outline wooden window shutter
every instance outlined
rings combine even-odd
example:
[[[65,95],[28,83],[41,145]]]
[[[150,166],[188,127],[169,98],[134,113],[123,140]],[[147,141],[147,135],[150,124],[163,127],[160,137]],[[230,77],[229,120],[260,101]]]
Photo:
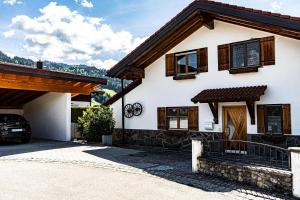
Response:
[[[218,67],[219,71],[225,70],[229,70],[230,62],[229,55],[230,57],[230,45],[228,44],[224,44],[226,45],[219,45],[218,48]]]
[[[197,50],[197,64],[198,62],[197,72],[200,73],[204,72],[208,72],[208,49],[206,48],[202,48]]]
[[[198,118],[198,107],[189,107],[188,112],[188,129],[191,130],[198,131],[198,123],[199,125]]]
[[[286,134],[291,134],[291,111],[290,104],[283,104],[282,107],[283,124],[283,133]]]
[[[166,124],[166,108],[162,107],[158,107],[160,108],[157,108],[157,125],[159,130],[163,130],[167,129]]]
[[[257,132],[260,133],[265,133],[265,106],[263,105],[257,105]]]
[[[269,37],[261,38],[260,41],[260,54],[261,66],[270,65],[274,65],[275,63],[275,37],[273,36]]]
[[[167,54],[165,57],[165,62],[166,62],[165,64],[166,76],[175,76],[175,55],[173,54]]]

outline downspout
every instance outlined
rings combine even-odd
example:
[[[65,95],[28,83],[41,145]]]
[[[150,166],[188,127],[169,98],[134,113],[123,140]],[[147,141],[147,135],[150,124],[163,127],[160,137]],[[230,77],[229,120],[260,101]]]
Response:
[[[122,98],[122,144],[126,143],[125,142],[125,118],[124,114],[125,116],[124,109],[124,79],[121,79],[121,92],[122,96],[121,94]]]

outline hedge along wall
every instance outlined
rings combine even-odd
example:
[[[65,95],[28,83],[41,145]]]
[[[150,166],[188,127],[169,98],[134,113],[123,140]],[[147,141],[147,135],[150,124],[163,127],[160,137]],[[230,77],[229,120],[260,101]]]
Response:
[[[83,113],[86,109],[91,108],[87,106],[88,107],[72,107],[71,110],[71,122],[74,123],[78,123],[78,118],[81,117],[82,117]],[[90,107],[93,109],[99,109],[99,107],[95,106],[97,107]]]

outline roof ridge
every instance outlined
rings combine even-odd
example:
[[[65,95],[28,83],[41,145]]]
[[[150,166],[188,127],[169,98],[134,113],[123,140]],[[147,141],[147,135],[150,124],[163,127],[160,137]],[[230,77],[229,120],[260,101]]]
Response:
[[[205,0],[194,0],[195,3],[195,1],[208,3],[212,4],[216,4],[232,8],[236,8],[242,10],[244,10],[250,12],[258,13],[262,14],[271,15],[277,17],[279,17],[296,21],[300,21],[300,17],[290,15],[282,14],[278,12],[273,12],[265,10],[258,9],[252,8],[241,6],[236,5],[227,3],[217,2],[219,1]]]

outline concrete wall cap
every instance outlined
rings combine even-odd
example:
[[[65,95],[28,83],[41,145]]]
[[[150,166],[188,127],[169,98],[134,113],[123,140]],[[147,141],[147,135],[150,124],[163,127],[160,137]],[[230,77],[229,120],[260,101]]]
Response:
[[[290,147],[288,148],[289,152],[293,152],[300,153],[300,147]]]

